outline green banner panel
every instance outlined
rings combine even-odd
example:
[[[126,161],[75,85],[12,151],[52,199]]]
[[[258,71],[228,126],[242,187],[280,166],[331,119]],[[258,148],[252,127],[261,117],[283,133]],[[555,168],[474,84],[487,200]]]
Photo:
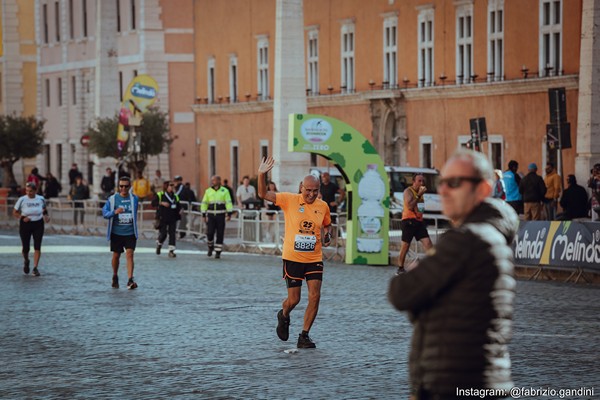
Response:
[[[382,159],[367,138],[346,123],[331,117],[311,114],[289,114],[289,152],[315,153],[325,157],[333,162],[346,178],[347,206],[348,221],[347,226],[345,263],[353,264],[388,265],[389,251],[389,183]]]

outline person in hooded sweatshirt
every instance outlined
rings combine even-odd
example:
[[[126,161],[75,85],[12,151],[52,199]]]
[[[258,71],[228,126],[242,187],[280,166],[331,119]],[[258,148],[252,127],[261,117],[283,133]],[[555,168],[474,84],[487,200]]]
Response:
[[[501,200],[491,198],[495,173],[484,154],[461,149],[453,155],[443,167],[438,189],[441,199],[443,213],[449,218],[452,228],[442,235],[419,263],[405,273],[394,277],[390,283],[388,297],[393,306],[401,311],[407,311],[414,328],[409,359],[409,371],[412,397],[418,399],[453,399],[474,389],[485,394],[485,398],[504,397],[513,385],[508,345],[512,332],[512,322],[516,281],[514,277],[511,244],[518,228],[518,217],[513,208]]]

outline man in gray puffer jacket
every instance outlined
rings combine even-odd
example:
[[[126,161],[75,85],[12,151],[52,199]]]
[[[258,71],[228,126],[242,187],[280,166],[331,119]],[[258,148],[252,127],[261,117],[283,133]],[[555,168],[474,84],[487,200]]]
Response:
[[[442,170],[439,188],[443,212],[452,224],[452,228],[440,237],[436,244],[418,264],[407,272],[392,279],[389,290],[389,300],[398,310],[407,311],[414,326],[409,363],[412,397],[419,399],[447,399],[459,397],[462,388],[479,390],[478,396],[485,394],[486,398],[505,397],[513,385],[511,374],[511,364],[507,346],[512,334],[512,320],[515,285],[511,244],[518,228],[518,218],[513,209],[501,200],[489,198],[493,183],[493,169],[484,154],[468,151],[460,151],[450,158]]]

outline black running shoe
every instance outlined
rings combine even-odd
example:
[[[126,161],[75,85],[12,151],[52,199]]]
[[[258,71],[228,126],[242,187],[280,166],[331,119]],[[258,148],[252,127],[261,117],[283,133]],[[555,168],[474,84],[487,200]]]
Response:
[[[133,278],[130,278],[128,281],[127,285],[127,289],[135,289],[139,286],[133,280]]]
[[[400,267],[398,267],[396,273],[394,274],[399,275],[400,275],[406,272],[405,268],[402,266]]]
[[[221,252],[216,252],[215,255],[215,259],[220,259],[221,257]]]
[[[213,252],[213,249],[209,247],[207,254],[208,257],[211,257]]]
[[[176,253],[175,255],[174,251],[171,250],[170,252],[169,250],[168,257],[173,258],[177,257],[176,256]]]
[[[112,279],[112,288],[119,288],[119,283],[118,276],[116,275],[114,275]]]
[[[157,245],[156,250],[156,254],[159,255],[161,254],[161,245]]]
[[[37,267],[34,267],[33,270],[33,275],[36,276],[40,276],[40,274]]]
[[[283,310],[281,309],[277,314],[278,323],[276,331],[279,338],[283,341],[287,341],[289,337],[289,330],[290,320],[289,315],[287,318],[283,316]]]
[[[25,274],[29,274],[30,270],[30,260],[28,259],[27,258],[24,262],[23,271]]]
[[[299,336],[297,344],[297,348],[316,348],[316,345],[307,334],[303,335],[302,332]]]

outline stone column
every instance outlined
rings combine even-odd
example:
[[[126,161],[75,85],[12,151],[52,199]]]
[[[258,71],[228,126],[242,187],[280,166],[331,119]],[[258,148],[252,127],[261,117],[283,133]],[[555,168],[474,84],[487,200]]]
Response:
[[[304,46],[304,37],[303,0],[276,0],[276,28],[274,89],[273,124],[273,155],[277,163],[272,172],[272,180],[277,183],[279,190],[284,191],[297,192],[299,183],[305,175],[309,173],[309,164],[310,156],[306,153],[288,153],[288,116],[292,113],[307,113]]]
[[[94,118],[113,117],[120,107],[119,96],[119,84],[117,28],[117,10],[115,1],[96,0],[96,52]],[[94,178],[93,192],[96,194],[100,192],[100,182],[102,175],[99,164],[99,158],[94,156],[93,180]],[[89,160],[89,149],[85,149],[86,153]]]
[[[118,65],[117,61],[118,59],[117,24],[117,19],[116,1],[96,0],[96,46],[95,95],[95,117],[112,117],[119,108]]]
[[[600,162],[600,94],[597,90],[600,86],[600,0],[583,0],[582,7],[581,48],[580,58],[577,139],[577,154],[575,162],[576,176],[579,184],[585,186],[590,174],[591,167],[596,163]]]

